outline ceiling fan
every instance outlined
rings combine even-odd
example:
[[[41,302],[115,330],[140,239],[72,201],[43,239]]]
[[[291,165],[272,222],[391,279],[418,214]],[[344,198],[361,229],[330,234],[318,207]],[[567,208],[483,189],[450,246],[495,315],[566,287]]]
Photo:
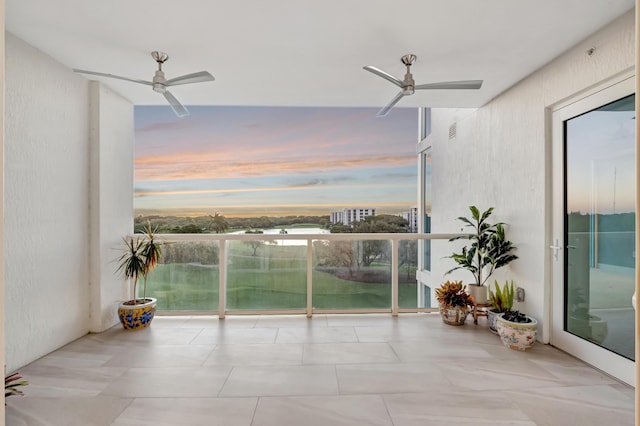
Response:
[[[119,79],[151,86],[155,92],[161,93],[169,103],[178,117],[182,117],[189,114],[188,110],[166,89],[171,86],[203,82],[213,81],[214,77],[207,71],[202,71],[177,77],[167,80],[162,69],[162,64],[170,58],[166,53],[158,51],[154,51],[150,54],[158,64],[158,70],[156,70],[152,81],[135,79],[104,73],[77,69],[73,69],[73,72]]]
[[[462,89],[478,89],[482,86],[483,80],[474,80],[441,82],[416,85],[410,70],[411,65],[416,61],[417,57],[413,54],[408,54],[401,57],[401,62],[405,65],[407,70],[403,80],[401,80],[373,66],[368,65],[362,68],[383,78],[400,87],[401,91],[383,108],[377,114],[378,117],[386,116],[394,105],[403,97],[414,94],[415,90],[439,90]]]

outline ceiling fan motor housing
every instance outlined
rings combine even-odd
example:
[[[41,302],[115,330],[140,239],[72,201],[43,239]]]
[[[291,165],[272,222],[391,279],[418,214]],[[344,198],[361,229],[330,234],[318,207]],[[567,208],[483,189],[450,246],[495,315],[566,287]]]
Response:
[[[165,93],[166,91],[166,79],[163,71],[157,70],[155,73],[153,80],[153,90],[156,92],[161,93]]]
[[[415,82],[410,72],[407,72],[404,77],[404,79],[402,87],[402,91],[403,95],[411,95],[415,93]]]

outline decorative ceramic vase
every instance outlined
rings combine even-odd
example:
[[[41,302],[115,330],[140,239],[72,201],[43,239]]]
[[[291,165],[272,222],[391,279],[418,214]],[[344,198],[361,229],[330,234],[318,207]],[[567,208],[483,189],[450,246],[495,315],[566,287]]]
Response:
[[[468,293],[472,296],[476,305],[484,305],[489,303],[488,296],[488,289],[486,286],[482,286],[475,284],[468,284],[467,289]]]
[[[154,298],[146,298],[147,303],[134,305],[128,305],[126,301],[118,304],[118,316],[125,330],[135,330],[145,328],[150,325],[155,313],[157,305],[157,300]]]
[[[458,326],[463,325],[469,312],[467,306],[454,306],[446,307],[440,306],[440,311],[441,317],[444,323],[451,325],[456,325]]]
[[[497,327],[497,316],[502,312],[498,312],[495,308],[491,308],[487,310],[488,318],[488,322],[490,331],[495,334],[498,334]]]
[[[520,323],[508,321],[503,318],[504,313],[497,314],[497,330],[503,344],[510,349],[521,351],[528,351],[536,342],[538,321],[532,317],[526,316],[532,321],[528,323]]]

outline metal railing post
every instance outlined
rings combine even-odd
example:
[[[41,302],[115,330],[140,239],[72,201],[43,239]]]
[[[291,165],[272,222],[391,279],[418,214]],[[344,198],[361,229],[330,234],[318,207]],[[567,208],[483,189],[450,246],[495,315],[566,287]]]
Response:
[[[392,256],[391,263],[392,275],[391,273],[392,281],[392,316],[397,317],[399,310],[399,241],[396,239],[391,240],[392,246]]]
[[[307,318],[311,318],[313,313],[313,248],[312,244],[313,240],[307,238],[307,293],[306,312]]]
[[[219,319],[224,319],[226,311],[226,271],[227,261],[226,250],[227,240],[222,238],[219,243],[219,302],[218,313]]]

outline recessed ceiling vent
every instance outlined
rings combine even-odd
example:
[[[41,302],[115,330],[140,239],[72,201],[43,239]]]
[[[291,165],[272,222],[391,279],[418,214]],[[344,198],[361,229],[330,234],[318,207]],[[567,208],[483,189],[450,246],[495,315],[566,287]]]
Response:
[[[455,138],[456,138],[457,132],[457,123],[454,122],[449,128],[449,138],[447,139],[451,140]]]

